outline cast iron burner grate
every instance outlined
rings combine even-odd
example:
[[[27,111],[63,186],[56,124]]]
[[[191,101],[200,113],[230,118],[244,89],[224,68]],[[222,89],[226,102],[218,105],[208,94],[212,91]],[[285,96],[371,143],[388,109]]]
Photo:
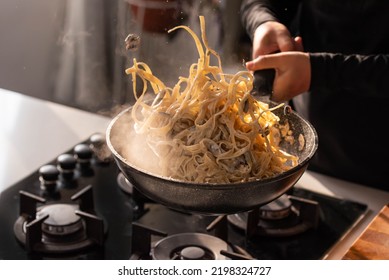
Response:
[[[288,224],[283,219],[287,216],[281,208],[281,212],[274,215],[269,213],[263,214],[269,219],[259,222],[259,209],[241,213],[236,215],[218,216],[215,220],[215,216],[209,216],[179,212],[156,203],[145,203],[144,208],[144,214],[137,218],[135,223],[133,222],[131,237],[131,258],[142,259],[152,259],[151,252],[157,241],[168,236],[186,233],[203,233],[208,234],[214,229],[214,236],[226,241],[228,245],[233,246],[233,251],[238,253],[237,258],[246,254],[255,259],[287,259],[291,260],[312,259],[323,259],[326,255],[339,240],[364,217],[367,211],[367,206],[357,202],[331,197],[299,188],[293,188],[287,195],[292,201],[293,208],[291,215],[298,215],[291,220],[303,221],[303,225],[296,226],[301,232],[293,232],[289,235],[289,230],[276,236],[263,235],[262,229],[257,226],[263,222],[270,223],[275,222]],[[151,233],[140,232],[136,229],[140,225],[149,229]],[[239,217],[239,227],[231,223],[231,218]],[[269,218],[281,218],[273,221]],[[231,259],[236,258],[232,255]]]
[[[89,185],[75,194],[70,198],[74,201],[78,201],[78,203],[59,203],[51,202],[47,205],[45,199],[41,197],[25,191],[20,191],[20,214],[14,225],[14,233],[18,241],[30,252],[48,253],[59,254],[76,252],[94,245],[102,246],[104,238],[104,224],[102,219],[93,214],[93,202],[92,187]]]
[[[239,259],[255,259],[241,247],[231,244],[228,240],[227,221],[226,216],[218,216],[207,228],[208,231],[215,230],[215,236],[210,234],[198,232],[190,232],[178,233],[170,235],[161,231],[135,222],[133,223],[132,246],[132,253],[130,259],[135,260],[147,259],[151,260],[216,260]],[[155,242],[151,241],[153,236],[163,237]]]
[[[316,229],[319,223],[320,215],[320,206],[317,201],[305,199],[285,194],[277,199],[263,206],[248,212],[244,212],[231,215],[228,216],[228,221],[233,225],[240,229],[245,231],[248,237],[258,236],[281,237],[285,237],[300,234],[310,229]]]

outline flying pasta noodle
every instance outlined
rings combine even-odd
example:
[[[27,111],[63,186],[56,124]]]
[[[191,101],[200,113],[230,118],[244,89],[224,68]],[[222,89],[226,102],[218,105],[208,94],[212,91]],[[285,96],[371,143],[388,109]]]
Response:
[[[221,64],[221,60],[217,52],[209,47],[205,32],[205,19],[200,15],[201,38],[202,42],[188,26],[178,26],[168,31],[172,32],[178,29],[185,29],[193,38],[199,54],[198,62],[191,65],[188,77],[180,77],[174,87],[170,88],[152,74],[151,70],[145,63],[139,62],[134,59],[132,67],[125,70],[127,74],[132,75],[133,83],[133,89],[136,101],[131,111],[136,133],[147,135],[147,143],[158,157],[162,175],[180,180],[204,183],[228,183],[255,180],[272,177],[296,165],[298,158],[283,151],[279,147],[281,136],[279,118],[272,112],[275,108],[270,109],[268,104],[255,99],[250,93],[253,87],[253,75],[247,71],[241,71],[233,75],[223,74]],[[136,81],[137,75],[143,82],[143,89],[140,94],[136,94]],[[152,102],[147,101],[146,94],[149,90],[150,84],[155,96]],[[219,66],[210,65],[211,54],[217,58]]]

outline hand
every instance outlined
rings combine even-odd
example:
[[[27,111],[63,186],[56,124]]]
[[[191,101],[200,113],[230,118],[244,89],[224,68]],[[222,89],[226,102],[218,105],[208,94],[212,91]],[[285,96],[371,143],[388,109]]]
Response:
[[[294,51],[290,52],[284,52],[266,55],[261,55],[251,61],[246,63],[246,68],[250,71],[254,71],[264,69],[275,69],[275,77],[273,87],[272,100],[279,102],[283,102],[289,100],[298,95],[309,90],[311,79],[311,67],[309,55],[310,54],[298,51]]]
[[[260,25],[256,30],[254,34],[253,43],[253,50],[252,55],[253,59],[260,55],[268,54],[272,53],[288,51],[303,51],[303,49],[301,37],[292,38],[290,33],[286,27],[282,24],[278,22],[274,21],[269,21]]]

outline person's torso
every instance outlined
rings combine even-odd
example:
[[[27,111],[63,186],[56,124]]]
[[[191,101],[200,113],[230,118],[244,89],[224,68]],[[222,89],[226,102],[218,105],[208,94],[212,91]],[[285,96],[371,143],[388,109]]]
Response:
[[[317,52],[338,52],[348,54],[356,53],[360,54],[381,53],[389,50],[389,1],[377,0],[303,0],[302,4],[299,24],[300,28],[299,32],[303,38],[304,46],[306,51]]]
[[[321,92],[314,92],[300,96],[294,100],[296,110],[309,120],[318,131],[319,139],[319,147],[317,155],[312,161],[311,168],[318,171],[363,184],[389,190],[389,182],[386,177],[386,173],[389,167],[389,151],[387,147],[385,135],[388,121],[389,86],[388,89],[388,99],[382,98],[367,97],[369,93],[359,94],[355,92],[345,92],[345,89],[334,89],[330,94]],[[303,39],[305,50],[311,52],[327,52],[349,54],[377,54],[382,53],[389,54],[389,1],[353,0],[308,0],[302,2],[300,33]]]

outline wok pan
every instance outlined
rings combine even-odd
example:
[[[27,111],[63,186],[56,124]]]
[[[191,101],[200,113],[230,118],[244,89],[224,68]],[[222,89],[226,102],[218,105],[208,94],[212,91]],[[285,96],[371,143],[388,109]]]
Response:
[[[108,126],[106,134],[107,144],[113,155],[115,161],[124,176],[145,196],[168,207],[179,211],[209,215],[232,214],[249,210],[268,203],[277,198],[293,187],[306,170],[310,160],[316,152],[318,145],[317,133],[311,124],[293,111],[286,112],[283,107],[273,111],[283,121],[287,118],[296,139],[300,133],[304,135],[305,143],[303,150],[299,150],[298,145],[285,145],[284,150],[299,157],[298,165],[289,170],[274,177],[255,181],[224,184],[198,183],[177,180],[157,175],[156,172],[151,172],[124,158],[122,151],[126,144],[122,144],[123,140],[123,131],[130,130],[133,124],[130,117],[131,106],[114,117]],[[276,105],[269,101],[271,106]]]

